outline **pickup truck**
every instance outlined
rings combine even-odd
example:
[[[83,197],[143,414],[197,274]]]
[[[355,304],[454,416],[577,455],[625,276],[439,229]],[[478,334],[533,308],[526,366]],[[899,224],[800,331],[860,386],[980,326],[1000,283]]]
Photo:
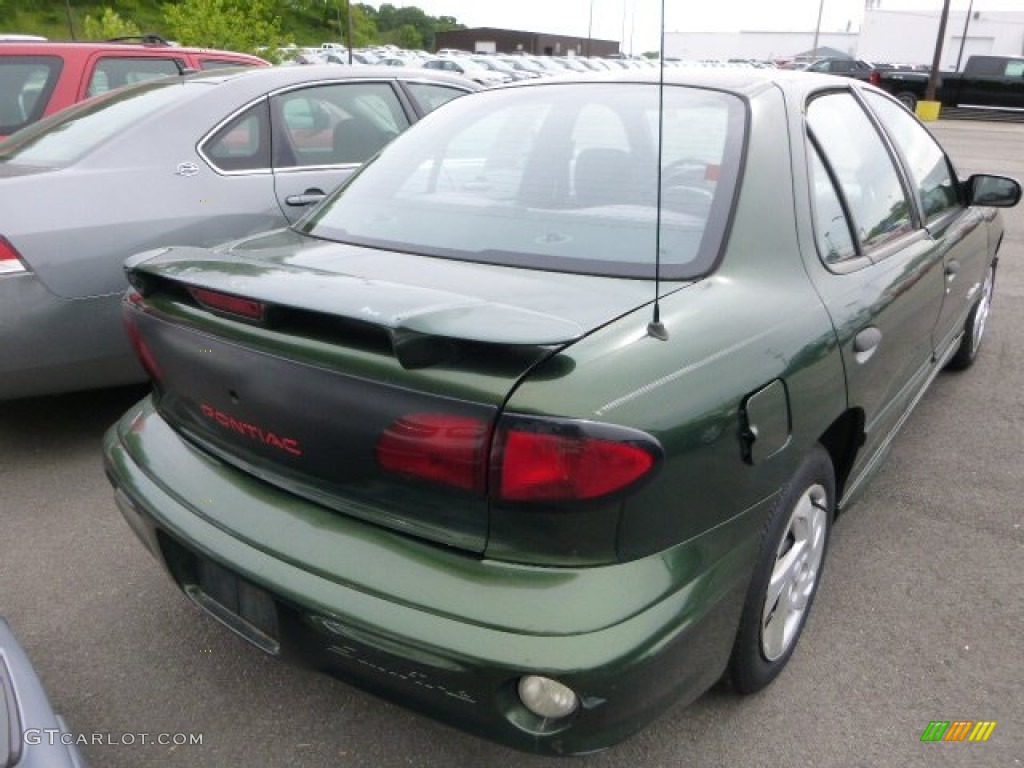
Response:
[[[804,71],[830,74],[843,76],[861,80],[868,81],[874,71],[873,65],[863,60],[833,57],[827,57],[819,59],[804,67]]]
[[[1024,109],[1024,57],[974,55],[969,57],[963,72],[941,72],[935,98],[944,106],[951,107],[963,106],[1008,109]],[[924,99],[929,77],[929,72],[913,70],[874,70],[869,82],[893,95],[913,111],[919,101]]]

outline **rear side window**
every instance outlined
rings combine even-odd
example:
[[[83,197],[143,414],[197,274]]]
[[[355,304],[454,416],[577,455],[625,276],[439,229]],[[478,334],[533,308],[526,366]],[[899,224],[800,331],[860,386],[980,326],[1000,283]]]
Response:
[[[836,92],[815,98],[807,107],[807,123],[823,154],[823,158],[836,178],[850,214],[858,242],[865,251],[875,248],[913,229],[912,210],[891,155],[865,112],[852,95],[846,92]]]
[[[161,111],[184,96],[181,85],[174,81],[155,81],[134,88],[105,95],[93,100],[74,105],[27,127],[16,136],[0,144],[0,161],[24,165],[48,167],[64,167],[83,157],[127,128]]]
[[[254,63],[224,59],[201,58],[199,62],[201,70],[206,70],[230,68],[242,68],[254,66]]]
[[[216,169],[227,172],[247,172],[269,170],[271,166],[271,150],[269,110],[265,98],[254,106],[233,118],[216,131],[200,148],[201,153]]]
[[[826,264],[835,265],[856,258],[858,254],[852,236],[847,218],[832,178],[828,172],[816,148],[812,145],[809,149],[811,157],[811,176],[813,208],[815,231],[819,255]]]
[[[41,118],[60,73],[63,63],[61,58],[52,56],[5,56],[0,59],[0,135],[8,135]]]
[[[102,57],[96,64],[86,92],[87,97],[95,96],[116,88],[149,80],[158,77],[180,74],[185,63],[175,59],[132,57]]]
[[[721,92],[673,86],[665,89],[661,228],[658,232],[658,87],[654,84],[558,84],[474,94],[472,98],[456,100],[401,137],[347,185],[342,192],[303,224],[305,230],[324,238],[442,257],[570,272],[645,277],[653,276],[656,242],[660,247],[664,277],[683,280],[708,272],[717,256],[737,182],[746,120],[742,100]]]

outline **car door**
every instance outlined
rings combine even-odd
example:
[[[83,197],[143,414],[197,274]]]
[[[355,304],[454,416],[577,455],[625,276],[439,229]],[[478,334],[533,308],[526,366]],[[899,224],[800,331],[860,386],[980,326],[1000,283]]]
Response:
[[[967,313],[980,293],[988,269],[985,218],[980,209],[961,204],[956,175],[949,158],[928,131],[899,104],[884,95],[871,91],[864,91],[865,101],[885,128],[903,161],[928,233],[942,253],[945,287],[941,309],[933,334],[935,348],[940,358],[948,351],[963,327]]]
[[[863,412],[865,445],[858,462],[868,462],[887,442],[927,382],[934,365],[932,333],[940,312],[944,288],[942,249],[923,226],[895,154],[863,106],[850,89],[819,94],[806,107],[806,132],[816,249],[823,269],[811,269],[812,278],[837,330],[846,373],[849,405]]]
[[[272,130],[274,186],[278,204],[289,222],[295,221],[332,191],[365,161],[410,125],[412,117],[405,109],[391,82],[354,80],[304,85],[273,94],[270,99]]]

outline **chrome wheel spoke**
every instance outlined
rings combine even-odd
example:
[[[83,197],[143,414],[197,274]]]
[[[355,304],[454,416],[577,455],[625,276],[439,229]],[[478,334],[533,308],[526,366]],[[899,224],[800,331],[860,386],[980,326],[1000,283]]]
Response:
[[[804,613],[814,592],[824,551],[827,528],[827,499],[823,486],[815,485],[806,490],[795,505],[776,553],[776,560],[766,590],[762,613],[762,651],[766,658],[773,660],[785,653],[792,644],[800,628]]]
[[[972,350],[976,352],[980,345],[984,333],[985,327],[990,310],[992,293],[993,293],[993,274],[991,268],[987,275],[982,291],[982,295],[979,301],[974,320],[972,331]]]

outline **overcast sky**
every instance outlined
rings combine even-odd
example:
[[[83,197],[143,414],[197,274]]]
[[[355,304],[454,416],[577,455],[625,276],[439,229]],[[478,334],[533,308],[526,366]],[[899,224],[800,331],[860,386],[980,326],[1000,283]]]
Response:
[[[453,16],[468,27],[493,27],[572,35],[586,37],[593,7],[592,35],[596,38],[622,41],[628,51],[631,37],[635,53],[658,49],[660,0],[408,0],[390,0],[394,6],[417,6],[432,16]],[[667,31],[694,32],[750,30],[769,31],[814,31],[819,7],[823,4],[822,31],[858,30],[866,0],[666,0],[666,27]],[[941,10],[943,0],[880,0],[882,10]],[[974,0],[974,10],[1024,10],[1024,0]],[[951,9],[967,10],[969,0],[952,0]]]

